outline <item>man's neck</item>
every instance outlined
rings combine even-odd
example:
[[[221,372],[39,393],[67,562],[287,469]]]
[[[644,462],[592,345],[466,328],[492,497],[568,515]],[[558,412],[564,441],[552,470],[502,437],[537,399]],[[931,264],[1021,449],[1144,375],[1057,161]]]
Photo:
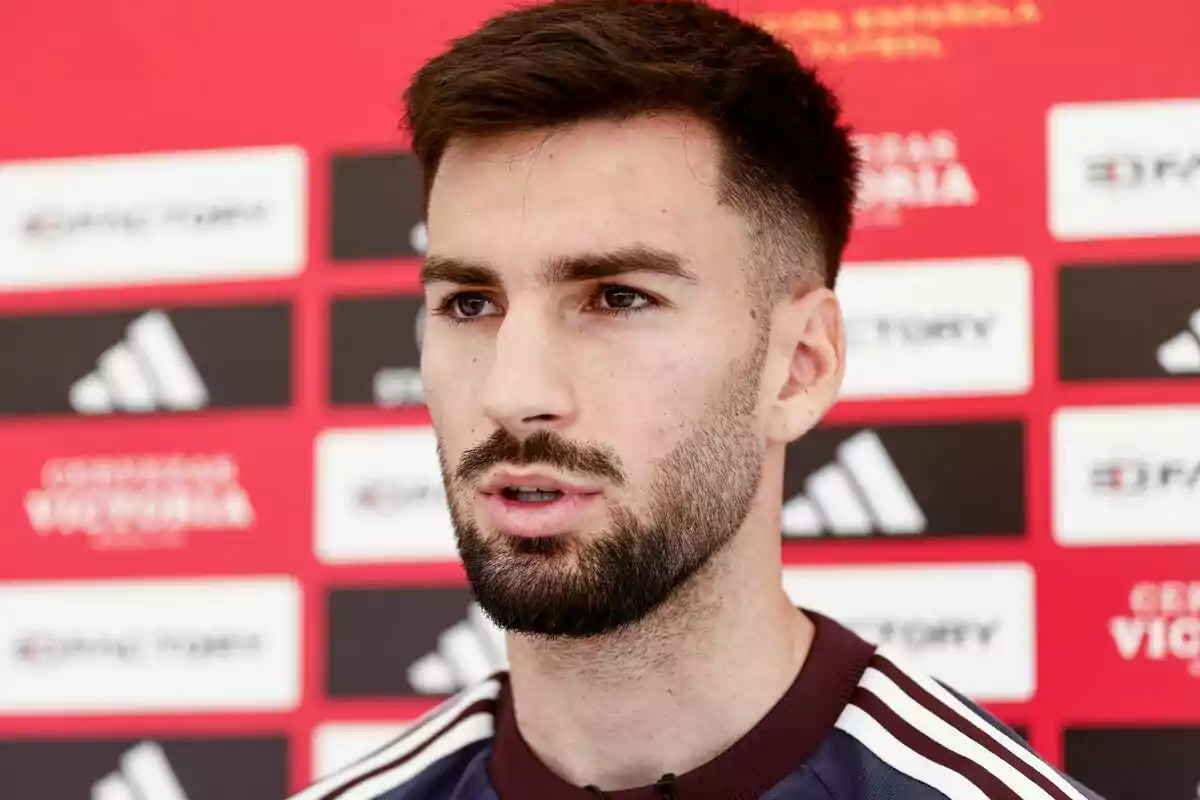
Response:
[[[813,624],[789,603],[781,588],[777,544],[774,556],[746,553],[733,541],[707,571],[635,629],[596,639],[549,641],[510,635],[508,648],[516,719],[524,740],[551,770],[577,786],[592,784],[609,791],[650,784],[669,771],[680,775],[704,764],[728,748],[761,720],[793,683],[813,641]]]

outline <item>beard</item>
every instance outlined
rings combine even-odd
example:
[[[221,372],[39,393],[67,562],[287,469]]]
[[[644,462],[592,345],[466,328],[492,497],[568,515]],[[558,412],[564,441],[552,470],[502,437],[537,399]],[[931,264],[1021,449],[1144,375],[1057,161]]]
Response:
[[[438,446],[458,549],[476,602],[490,619],[502,629],[534,636],[586,638],[614,633],[643,621],[705,568],[740,529],[753,504],[761,478],[763,451],[752,425],[766,348],[763,336],[749,359],[739,361],[693,432],[660,463],[651,490],[649,508],[640,515],[623,506],[609,503],[610,526],[588,540],[568,531],[552,537],[527,539],[479,530],[466,507],[474,493],[474,479],[500,463],[550,465],[578,475],[596,476],[620,487],[627,481],[619,459],[610,448],[572,443],[546,429],[519,440],[503,428],[463,455],[452,474]]]

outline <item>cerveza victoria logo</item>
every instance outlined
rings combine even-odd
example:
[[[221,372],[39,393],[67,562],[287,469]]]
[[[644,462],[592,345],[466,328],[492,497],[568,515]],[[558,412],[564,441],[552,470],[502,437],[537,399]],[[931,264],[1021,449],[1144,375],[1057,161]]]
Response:
[[[0,775],[4,775],[4,796],[42,800],[260,800],[287,796],[288,743],[285,736],[211,738],[150,737],[139,739],[0,740]]]
[[[105,415],[116,413],[191,412],[209,409],[287,406],[291,398],[291,306],[281,303],[265,305],[181,307],[0,318],[0,415],[61,414]]]
[[[1066,730],[1063,739],[1064,768],[1071,776],[1102,796],[1114,800],[1145,798],[1149,800],[1200,800],[1200,726],[1163,726],[1146,725],[1122,727],[1071,727]]]
[[[1200,379],[1200,260],[1156,263],[1131,263],[1116,265],[1064,265],[1059,271],[1060,339],[1060,377],[1063,381],[1159,379]],[[1129,298],[1140,298],[1132,305]]]
[[[30,528],[42,537],[84,535],[91,545],[99,549],[171,548],[184,546],[189,533],[216,531],[233,532],[249,530],[257,518],[249,495],[240,482],[237,459],[230,453],[172,454],[52,458],[43,465],[40,485],[25,493],[24,507]]]
[[[828,538],[951,536],[961,535],[1020,536],[1025,532],[1024,427],[1020,421],[991,421],[936,425],[884,425],[867,428],[832,426],[816,428],[788,449],[782,527],[784,539],[795,541]]]
[[[384,407],[420,406],[424,401],[420,372],[420,351],[425,321],[423,297],[411,295],[335,299],[331,305],[330,350],[332,362],[330,373],[329,398],[333,405],[354,405],[373,404]]]
[[[424,219],[422,177],[419,165],[410,153],[383,152],[379,153],[352,153],[335,156],[331,165],[332,173],[331,260],[335,266],[366,260],[418,258],[424,255],[427,245],[427,233]]]
[[[1109,621],[1109,630],[1115,647],[1123,660],[1179,664],[1194,678],[1200,679],[1200,581],[1143,581],[1134,585],[1129,591],[1127,611],[1113,616]]]
[[[978,193],[968,170],[960,159],[958,138],[947,129],[928,132],[891,132],[858,134],[853,138],[865,165],[861,177],[862,187],[858,197],[855,222],[857,226],[893,226],[901,224],[905,212],[934,208],[968,207],[977,204]]]
[[[466,588],[377,588],[337,587],[327,595],[328,642],[327,691],[331,697],[355,697],[452,694],[507,666],[503,635],[474,604]]]

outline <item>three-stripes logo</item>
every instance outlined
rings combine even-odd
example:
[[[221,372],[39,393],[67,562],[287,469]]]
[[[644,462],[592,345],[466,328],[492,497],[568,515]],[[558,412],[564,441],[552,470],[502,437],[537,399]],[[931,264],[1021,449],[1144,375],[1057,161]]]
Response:
[[[106,776],[94,784],[91,794],[91,800],[189,800],[160,745],[154,742],[141,742],[122,756],[119,770]]]
[[[1200,374],[1200,308],[1190,316],[1188,328],[1167,340],[1158,348],[1157,355],[1158,365],[1169,375]]]
[[[783,531],[785,536],[800,537],[815,536],[828,532],[839,536],[867,535],[875,531],[887,534],[917,534],[925,529],[928,521],[875,432],[864,430],[838,446],[837,462],[823,466],[804,480],[806,493],[792,498],[783,505]]]
[[[0,776],[4,776],[0,796],[32,800],[263,800],[288,796],[288,740],[282,736],[231,736],[227,738],[180,738],[146,734],[139,738],[51,739],[24,737],[0,741]]]
[[[85,414],[106,414],[118,410],[133,412],[147,412],[159,409],[178,411],[202,409],[208,402],[208,390],[166,313],[151,310],[130,324],[125,340],[109,348],[99,357],[97,369],[74,383],[70,390],[70,404],[77,412]]]
[[[811,540],[827,537],[845,538],[977,535],[1016,536],[1025,532],[1024,427],[1020,421],[991,421],[938,425],[888,425],[869,428],[821,426],[788,448],[781,527],[785,540]]]
[[[1200,374],[1200,260],[1158,263],[1107,265],[1067,265],[1059,269],[1060,378],[1065,381],[1152,379],[1196,379]],[[1136,296],[1138,303],[1129,303]]]
[[[418,659],[407,670],[407,680],[419,694],[444,695],[452,694],[485,679],[496,672],[507,668],[507,656],[503,632],[491,622],[476,604],[472,604],[465,619],[449,627],[438,636],[437,648]]]
[[[261,305],[177,307],[68,314],[26,315],[0,318],[0,415],[59,414],[105,415],[119,413],[192,412],[223,408],[282,407],[291,402],[291,305],[283,303]]]
[[[327,690],[330,697],[373,697],[419,695],[450,695],[507,667],[503,635],[476,606],[467,588],[408,588],[350,587],[332,589],[327,597],[328,641]],[[394,632],[379,621],[394,620]]]

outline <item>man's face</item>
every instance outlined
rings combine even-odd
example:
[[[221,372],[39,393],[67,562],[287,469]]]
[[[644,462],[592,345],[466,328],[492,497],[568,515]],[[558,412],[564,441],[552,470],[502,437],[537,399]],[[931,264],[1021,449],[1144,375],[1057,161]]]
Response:
[[[440,453],[460,553],[479,604],[501,627],[530,634],[592,636],[616,630],[641,620],[702,569],[741,526],[758,492],[764,445],[758,417],[765,337],[747,296],[748,233],[745,219],[717,202],[718,148],[707,128],[680,116],[587,123],[551,134],[542,131],[457,143],[448,150],[437,173],[429,208],[429,251],[424,274],[428,314],[422,351],[423,381]]]

